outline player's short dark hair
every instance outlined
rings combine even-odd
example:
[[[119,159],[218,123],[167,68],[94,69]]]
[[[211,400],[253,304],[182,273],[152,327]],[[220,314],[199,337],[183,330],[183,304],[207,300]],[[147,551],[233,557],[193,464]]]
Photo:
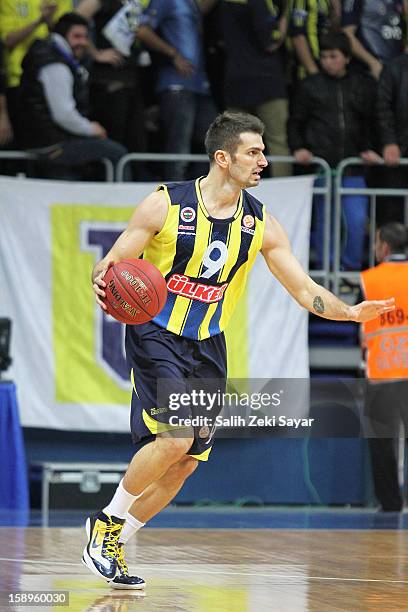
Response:
[[[408,247],[408,228],[401,223],[395,222],[390,222],[380,227],[378,234],[380,241],[384,242],[389,245],[392,253],[404,253]]]
[[[328,32],[322,36],[319,43],[320,53],[323,51],[336,50],[340,50],[346,58],[350,58],[352,53],[350,41],[348,36],[343,32]]]
[[[252,132],[263,136],[265,126],[261,120],[255,116],[244,112],[238,112],[226,111],[218,115],[208,129],[205,139],[205,147],[211,163],[214,161],[214,155],[217,150],[224,150],[233,155],[235,152],[240,140],[240,135],[245,132]]]
[[[66,35],[72,27],[78,25],[83,26],[89,29],[89,22],[85,18],[80,15],[73,12],[69,12],[62,15],[58,21],[54,25],[52,31],[66,38]]]

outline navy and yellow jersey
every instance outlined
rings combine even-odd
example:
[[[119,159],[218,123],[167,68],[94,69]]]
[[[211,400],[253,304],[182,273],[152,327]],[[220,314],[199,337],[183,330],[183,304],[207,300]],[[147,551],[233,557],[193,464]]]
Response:
[[[404,47],[407,43],[407,32],[408,6],[405,0],[350,0],[342,3],[342,13],[341,24],[343,28],[351,25],[356,26],[356,33],[357,37],[364,47],[368,51],[383,63],[396,57],[404,52]]]
[[[168,200],[168,213],[162,230],[153,238],[142,256],[158,268],[166,279],[168,291],[168,298],[165,306],[159,315],[153,319],[156,324],[176,334],[197,340],[202,340],[218,334],[224,330],[244,289],[248,274],[262,245],[265,223],[265,207],[255,198],[245,191],[241,192],[235,213],[229,219],[218,219],[211,217],[204,205],[200,189],[200,179],[193,181],[160,185],[157,190],[163,190]]]
[[[327,33],[331,26],[331,8],[329,0],[292,0],[290,5],[289,24],[289,28],[288,32],[290,39],[299,35],[304,35],[308,43],[312,55],[315,60],[319,60],[320,50],[319,42],[322,35]],[[301,79],[306,75],[305,68],[298,66],[298,75]]]

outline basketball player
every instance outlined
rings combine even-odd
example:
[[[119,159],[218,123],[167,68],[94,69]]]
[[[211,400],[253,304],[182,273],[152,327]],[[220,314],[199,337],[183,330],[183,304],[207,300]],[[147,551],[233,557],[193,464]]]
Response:
[[[394,300],[366,301],[350,307],[312,280],[304,271],[292,253],[287,236],[278,222],[265,211],[265,206],[244,189],[259,185],[261,174],[267,165],[262,137],[264,126],[259,119],[248,114],[226,112],[216,118],[207,132],[205,143],[210,162],[209,175],[193,181],[161,185],[137,207],[126,230],[122,233],[105,258],[95,265],[92,277],[97,303],[106,311],[104,276],[109,266],[126,258],[143,257],[158,267],[166,278],[169,293],[165,307],[150,323],[126,327],[126,350],[133,383],[131,425],[133,440],[140,445],[109,505],[86,520],[88,540],[82,559],[89,569],[118,588],[143,588],[145,582],[136,576],[130,576],[124,559],[123,544],[143,525],[170,502],[200,461],[207,461],[215,428],[186,427],[182,430],[170,426],[170,417],[175,414],[157,402],[157,379],[164,378],[180,384],[189,377],[224,381],[226,377],[226,350],[223,332],[242,292],[250,269],[258,252],[262,253],[271,272],[300,304],[311,312],[328,319],[364,322],[394,309]],[[189,407],[180,407],[177,416],[192,415]]]

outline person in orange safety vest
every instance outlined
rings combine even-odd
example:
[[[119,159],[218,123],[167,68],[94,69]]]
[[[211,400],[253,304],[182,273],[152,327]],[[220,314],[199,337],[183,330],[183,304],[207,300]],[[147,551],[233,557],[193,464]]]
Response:
[[[408,434],[408,259],[406,250],[408,246],[408,229],[402,224],[393,222],[385,225],[377,231],[375,250],[378,265],[361,273],[361,282],[364,298],[368,300],[377,299],[390,295],[395,297],[396,307],[394,311],[382,315],[376,319],[362,324],[362,346],[365,351],[366,363],[366,374],[368,381],[366,399],[366,414],[369,418],[372,429],[369,445],[375,493],[383,511],[402,511],[403,500],[398,481],[398,469],[394,446],[399,435],[401,420],[404,425],[406,438]]]

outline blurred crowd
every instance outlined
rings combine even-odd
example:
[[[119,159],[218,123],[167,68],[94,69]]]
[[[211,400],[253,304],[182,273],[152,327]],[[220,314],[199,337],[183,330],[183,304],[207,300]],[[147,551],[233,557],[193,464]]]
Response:
[[[252,112],[264,121],[267,152],[275,156],[295,156],[298,166],[275,162],[269,170],[274,177],[309,171],[312,156],[324,157],[333,170],[345,157],[360,156],[371,172],[358,168],[346,173],[343,186],[360,186],[408,188],[407,167],[399,165],[400,158],[408,156],[408,95],[407,0],[81,0],[0,0],[0,149],[34,151],[40,161],[38,175],[53,178],[83,178],[94,162],[106,157],[115,163],[127,152],[202,153],[205,131],[218,112],[228,108]],[[344,249],[342,265],[346,269],[361,269],[368,199],[349,195],[344,201],[348,246]],[[133,180],[182,180],[198,174],[201,169],[176,160],[159,168],[141,162],[130,166]],[[385,199],[378,209],[378,222],[403,221],[403,201],[397,197]],[[322,203],[316,202],[314,228],[317,268],[322,266],[320,248],[323,229]]]

